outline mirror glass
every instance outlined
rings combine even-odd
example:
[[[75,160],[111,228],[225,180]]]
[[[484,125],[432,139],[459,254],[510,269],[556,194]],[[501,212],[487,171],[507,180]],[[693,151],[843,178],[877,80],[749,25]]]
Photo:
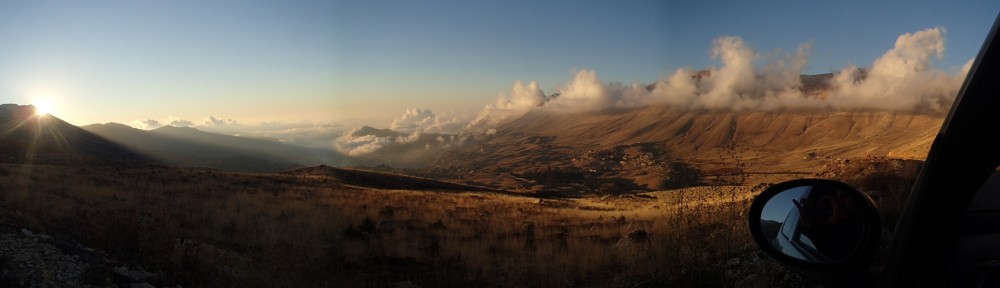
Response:
[[[812,186],[797,186],[777,193],[767,201],[761,213],[760,225],[764,235],[773,247],[784,254],[802,260],[818,263],[833,263],[845,260],[862,245],[865,231],[865,199],[856,191],[845,191],[831,186],[810,185]]]

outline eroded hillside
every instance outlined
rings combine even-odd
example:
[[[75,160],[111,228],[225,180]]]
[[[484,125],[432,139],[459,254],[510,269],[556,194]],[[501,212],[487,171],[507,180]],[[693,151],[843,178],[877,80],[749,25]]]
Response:
[[[444,156],[432,169],[435,173],[449,177],[512,189],[541,190],[549,189],[623,192],[664,189],[688,185],[700,181],[735,181],[726,176],[759,173],[814,173],[832,160],[871,156],[885,156],[904,159],[923,159],[945,115],[907,112],[837,112],[821,110],[775,111],[693,111],[657,106],[630,110],[568,114],[542,111],[535,111],[500,126],[492,139]]]

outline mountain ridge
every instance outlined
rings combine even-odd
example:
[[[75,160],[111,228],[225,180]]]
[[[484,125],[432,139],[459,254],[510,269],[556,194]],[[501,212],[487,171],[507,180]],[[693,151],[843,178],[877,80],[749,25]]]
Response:
[[[0,109],[0,147],[4,147],[0,153],[8,157],[36,159],[40,155],[52,161],[67,161],[71,158],[91,157],[124,160],[148,160],[143,156],[124,146],[92,133],[64,121],[53,115],[36,115],[34,106],[29,105],[1,104]]]
[[[117,123],[85,125],[81,128],[117,142],[170,165],[207,167],[233,171],[254,172],[277,172],[298,167],[326,164],[340,164],[342,157],[333,151],[303,147],[272,141],[206,132],[190,127],[180,127],[166,126],[151,130],[143,130]]]
[[[529,190],[550,189],[577,190],[600,185],[609,186],[607,191],[658,190],[729,175],[752,173],[776,173],[807,174],[816,172],[832,160],[876,156],[885,156],[904,159],[923,159],[943,121],[945,115],[932,113],[869,111],[834,111],[822,109],[807,109],[774,111],[686,110],[663,105],[612,111],[569,113],[536,110],[500,125],[488,141],[447,154],[430,168],[430,173],[510,189],[517,187]]]

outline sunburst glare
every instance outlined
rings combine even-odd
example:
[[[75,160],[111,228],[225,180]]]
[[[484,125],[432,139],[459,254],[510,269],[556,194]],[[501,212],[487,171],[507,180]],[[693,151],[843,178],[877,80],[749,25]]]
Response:
[[[53,112],[54,107],[53,103],[49,100],[45,99],[37,101],[32,105],[35,107],[35,114],[38,116],[43,116],[48,115]]]

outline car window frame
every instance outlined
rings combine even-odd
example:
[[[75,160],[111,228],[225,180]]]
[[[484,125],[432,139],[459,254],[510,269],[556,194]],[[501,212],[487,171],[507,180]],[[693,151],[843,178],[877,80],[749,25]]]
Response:
[[[920,173],[912,189],[903,212],[894,231],[885,269],[879,284],[883,287],[944,287],[952,285],[948,272],[950,263],[949,259],[955,252],[962,218],[975,194],[1000,163],[1000,153],[996,153],[996,147],[1000,147],[1000,105],[1000,65],[1000,40],[996,36],[999,22],[995,20],[952,106],[932,144]]]

